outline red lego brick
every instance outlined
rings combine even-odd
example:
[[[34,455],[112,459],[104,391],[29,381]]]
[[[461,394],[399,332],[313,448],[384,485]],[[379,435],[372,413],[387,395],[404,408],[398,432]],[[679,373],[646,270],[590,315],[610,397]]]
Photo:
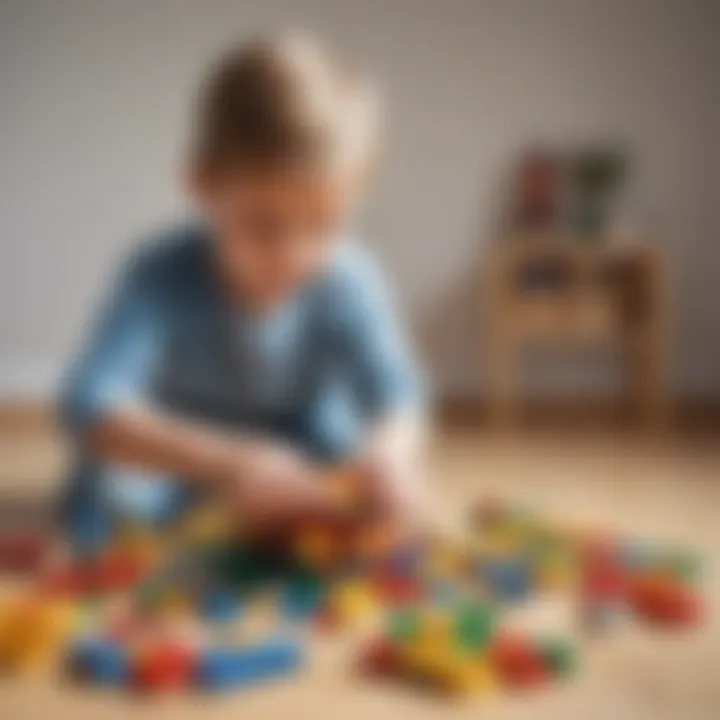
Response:
[[[551,675],[543,657],[531,642],[519,636],[501,635],[494,639],[489,649],[489,655],[491,663],[504,683],[510,686],[526,688],[541,685],[548,681]]]
[[[167,643],[149,649],[138,658],[133,674],[133,678],[137,687],[145,691],[152,692],[167,691],[188,686],[191,683],[197,661],[197,653],[189,647],[179,644]]]
[[[396,647],[386,638],[381,637],[371,642],[365,649],[361,657],[361,668],[364,673],[378,677],[396,677],[401,673],[402,667],[401,659]]]
[[[0,571],[16,573],[32,572],[37,569],[44,556],[48,543],[47,537],[43,534],[17,530],[9,531],[0,532]]]
[[[701,622],[703,614],[703,605],[700,597],[684,588],[672,584],[653,581],[639,581],[633,585],[631,600],[634,610],[642,617],[653,622],[677,626],[686,626],[695,625]]]
[[[421,582],[415,577],[398,574],[386,570],[375,574],[372,576],[372,583],[375,590],[382,601],[391,605],[399,605],[413,602],[420,599],[423,591]]]

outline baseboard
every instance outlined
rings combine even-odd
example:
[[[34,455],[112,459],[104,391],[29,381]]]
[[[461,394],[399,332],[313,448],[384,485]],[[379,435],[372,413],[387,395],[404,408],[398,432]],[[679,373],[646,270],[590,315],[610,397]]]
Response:
[[[593,428],[600,427],[620,427],[629,429],[642,426],[623,401],[603,398],[567,399],[536,399],[526,402],[516,418],[516,426],[532,428],[543,427]],[[702,397],[688,396],[675,401],[669,417],[669,428],[689,432],[720,431],[720,397]],[[440,399],[437,405],[437,417],[441,427],[482,427],[490,425],[492,420],[487,403],[482,397],[449,396]]]
[[[566,400],[545,399],[530,401],[525,405],[517,424],[528,427],[586,427],[622,426],[631,427],[635,424],[632,416],[621,402],[604,399]],[[3,434],[18,432],[46,432],[56,430],[57,422],[55,405],[52,401],[37,399],[20,400],[0,400],[0,430]],[[671,418],[672,427],[682,431],[701,432],[720,432],[720,396],[708,398],[686,397],[675,403]],[[436,405],[436,418],[441,428],[462,428],[484,427],[490,425],[490,415],[486,401],[479,397],[450,396],[440,398]]]

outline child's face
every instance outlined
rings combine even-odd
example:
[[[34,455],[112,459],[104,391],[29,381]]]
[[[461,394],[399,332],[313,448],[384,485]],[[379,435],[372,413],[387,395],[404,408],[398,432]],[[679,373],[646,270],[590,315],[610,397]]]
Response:
[[[291,295],[306,281],[320,270],[354,203],[356,184],[349,179],[300,171],[272,171],[268,170],[230,176],[202,186],[197,193],[203,209],[218,233],[220,266],[225,279],[234,293],[261,308],[272,306]]]

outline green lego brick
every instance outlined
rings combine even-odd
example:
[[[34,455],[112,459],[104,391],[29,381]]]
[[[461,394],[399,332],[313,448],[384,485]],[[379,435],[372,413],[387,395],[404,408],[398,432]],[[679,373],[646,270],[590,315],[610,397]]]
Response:
[[[413,610],[402,610],[394,613],[389,617],[388,624],[387,635],[392,641],[407,642],[418,636],[420,629],[420,619],[418,613]]]
[[[495,633],[497,622],[495,610],[490,605],[483,603],[467,603],[459,606],[455,611],[454,624],[454,631],[456,642],[461,649],[473,652],[478,651],[485,647]]]
[[[578,657],[575,647],[567,640],[560,638],[543,638],[538,641],[539,651],[550,669],[555,674],[562,677],[572,674],[576,671],[578,664]]]

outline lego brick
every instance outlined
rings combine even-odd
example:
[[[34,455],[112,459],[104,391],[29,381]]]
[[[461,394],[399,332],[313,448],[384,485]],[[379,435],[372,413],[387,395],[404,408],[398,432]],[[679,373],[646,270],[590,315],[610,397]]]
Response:
[[[2,618],[0,640],[0,665],[10,670],[19,671],[36,667],[51,659],[59,650],[73,628],[77,613],[73,605],[64,601],[39,597],[27,597],[21,596],[10,599],[0,613]]]
[[[217,648],[206,651],[200,658],[196,672],[196,682],[202,687],[212,690],[219,690],[244,687],[276,677],[287,675],[297,669],[301,662],[301,654],[299,645],[288,641],[277,641],[252,646],[233,648]]]
[[[578,660],[576,651],[572,644],[566,640],[561,638],[542,638],[537,643],[539,652],[544,659],[547,666],[554,674],[560,677],[564,677],[575,672],[578,664]]]
[[[218,590],[211,590],[202,595],[198,603],[201,616],[209,621],[219,623],[232,621],[238,618],[242,611],[242,605],[240,599],[234,594],[228,591]]]
[[[519,636],[512,636],[503,634],[494,638],[488,650],[488,659],[503,683],[511,687],[522,688],[531,687],[545,683],[550,675],[549,669],[542,654],[533,645],[529,640]]]
[[[140,653],[133,664],[133,679],[136,686],[146,691],[151,692],[165,691],[190,685],[194,676],[197,659],[197,654],[194,649],[186,645],[177,643],[163,643],[151,647]]]
[[[111,640],[99,639],[89,639],[78,643],[70,650],[68,658],[69,668],[73,676],[79,679],[103,685],[116,686],[124,686],[130,681],[130,665],[126,648]]]

